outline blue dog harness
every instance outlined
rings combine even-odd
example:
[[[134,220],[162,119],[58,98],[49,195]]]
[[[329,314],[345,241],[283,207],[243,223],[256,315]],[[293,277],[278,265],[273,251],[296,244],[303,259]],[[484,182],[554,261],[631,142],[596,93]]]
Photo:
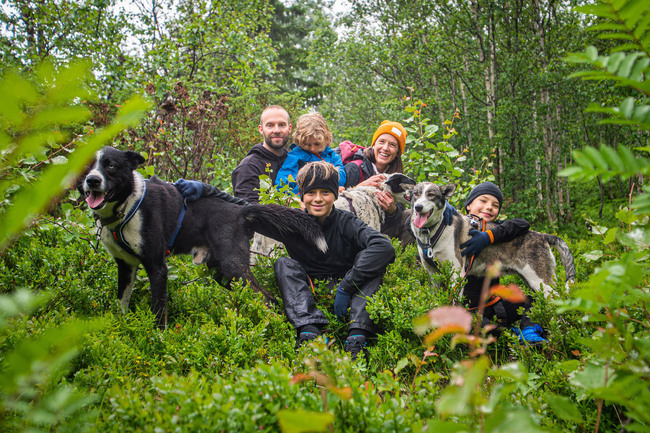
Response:
[[[147,181],[145,180],[143,192],[142,196],[135,206],[134,206],[124,218],[121,223],[116,226],[114,230],[111,231],[112,235],[118,246],[131,255],[139,259],[140,258],[126,240],[123,234],[123,229],[134,216],[139,209],[143,201],[146,194],[146,189]],[[182,208],[178,218],[176,228],[167,246],[166,255],[170,255],[172,253],[175,240],[182,226],[187,207],[186,199],[184,200]],[[106,219],[99,219],[101,225],[98,229],[97,234],[99,240],[103,227],[114,222],[119,220],[123,215],[123,213],[120,212]]]

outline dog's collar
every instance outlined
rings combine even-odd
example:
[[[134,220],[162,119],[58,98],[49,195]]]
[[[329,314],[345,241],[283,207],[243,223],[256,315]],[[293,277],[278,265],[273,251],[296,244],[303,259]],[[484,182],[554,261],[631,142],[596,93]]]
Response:
[[[430,238],[430,230],[427,228],[421,228],[420,231],[426,234],[428,241],[427,243],[422,242],[417,236],[416,238],[417,242],[420,247],[423,251],[426,258],[428,262],[432,262],[434,255],[433,248],[437,243],[441,236],[445,228],[445,224],[441,221],[437,229],[434,234]]]
[[[120,220],[122,220],[122,222],[116,226],[114,230],[111,230],[113,238],[120,247],[129,254],[139,259],[138,255],[128,243],[124,237],[123,230],[126,225],[134,216],[140,207],[146,194],[146,188],[147,182],[144,181],[142,195],[134,207],[129,210],[125,217],[123,212],[116,212],[111,217],[105,218],[99,218],[100,224],[101,224],[98,230],[98,238],[101,237],[101,232],[104,226]]]
[[[98,220],[101,226],[106,226],[118,221],[124,218],[125,215],[123,211],[117,211],[119,212],[114,212],[110,217],[102,218],[98,216],[96,216],[96,220]]]

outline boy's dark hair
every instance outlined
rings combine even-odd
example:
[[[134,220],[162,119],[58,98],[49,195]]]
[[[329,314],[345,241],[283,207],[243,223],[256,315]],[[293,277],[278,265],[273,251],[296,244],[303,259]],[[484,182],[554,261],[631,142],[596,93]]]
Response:
[[[330,163],[323,161],[317,161],[305,164],[299,171],[296,178],[300,194],[302,200],[305,193],[311,190],[320,188],[328,190],[332,192],[338,199],[339,174],[336,168]]]

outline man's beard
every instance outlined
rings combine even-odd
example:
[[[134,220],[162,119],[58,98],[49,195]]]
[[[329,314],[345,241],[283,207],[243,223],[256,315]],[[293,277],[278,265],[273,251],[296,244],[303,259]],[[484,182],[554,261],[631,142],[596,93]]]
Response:
[[[289,139],[288,135],[286,136],[278,135],[280,136],[270,136],[264,135],[264,141],[270,148],[275,149],[281,149],[285,147]],[[283,139],[281,144],[277,144],[273,143],[272,139],[275,138],[279,138],[281,137]]]

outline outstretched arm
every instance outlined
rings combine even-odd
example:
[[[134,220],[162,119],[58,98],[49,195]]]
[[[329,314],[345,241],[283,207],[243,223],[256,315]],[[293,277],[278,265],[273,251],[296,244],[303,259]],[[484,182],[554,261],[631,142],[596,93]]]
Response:
[[[357,288],[362,286],[365,282],[384,273],[387,266],[395,259],[395,251],[390,241],[384,236],[375,230],[369,227],[359,219],[354,217],[345,222],[345,231],[342,233],[344,237],[350,240],[352,245],[357,244],[361,250],[358,255],[353,266],[345,275],[340,284],[343,290],[351,294],[356,293]]]
[[[211,185],[197,181],[180,179],[173,184],[187,201],[194,201],[203,197],[216,197],[231,203],[242,205],[248,205],[248,202],[239,198],[233,196]]]
[[[470,230],[469,234],[471,237],[468,241],[460,245],[462,251],[460,255],[467,256],[474,256],[479,254],[484,248],[493,243],[507,242],[529,231],[530,225],[525,219],[518,218],[513,219],[497,223],[484,232],[476,230]]]
[[[510,241],[519,236],[528,232],[530,228],[530,224],[525,219],[519,218],[515,218],[501,222],[498,222],[496,226],[490,229],[493,239],[492,243],[506,242]]]

